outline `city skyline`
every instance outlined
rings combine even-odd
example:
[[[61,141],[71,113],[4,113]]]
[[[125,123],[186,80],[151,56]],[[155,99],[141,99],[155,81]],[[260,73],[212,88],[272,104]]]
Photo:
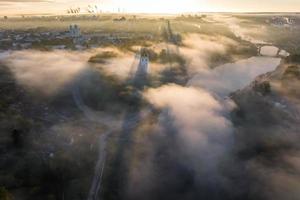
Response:
[[[89,0],[85,1],[81,0],[0,0],[0,14],[5,15],[38,14],[65,14],[67,9],[81,7],[81,13],[86,13],[88,5],[97,5],[99,11],[106,12],[117,12],[140,13],[168,13],[172,14],[192,12],[296,12],[300,11],[300,1],[294,0],[288,0],[284,2],[277,0],[266,0],[261,2],[257,0],[226,0],[228,1],[220,0],[191,0],[181,1],[177,0],[173,1],[163,1],[155,0],[149,1],[127,0],[120,1],[114,0]]]

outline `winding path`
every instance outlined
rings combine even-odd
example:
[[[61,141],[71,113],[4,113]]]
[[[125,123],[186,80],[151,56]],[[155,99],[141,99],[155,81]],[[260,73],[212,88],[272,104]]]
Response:
[[[118,141],[131,141],[131,136],[133,131],[139,123],[142,117],[146,117],[144,116],[149,114],[147,113],[144,115],[139,112],[135,113],[131,113],[130,109],[127,113],[126,113],[121,127],[115,126],[112,125],[111,120],[113,120],[112,117],[105,115],[101,115],[90,108],[85,104],[80,93],[80,90],[77,84],[81,82],[82,76],[76,82],[72,88],[72,93],[73,99],[78,109],[82,111],[84,115],[88,120],[92,122],[99,123],[108,122],[104,124],[109,125],[109,131],[105,133],[100,135],[99,140],[99,149],[98,158],[96,163],[94,175],[93,179],[88,196],[87,200],[99,200],[99,193],[101,189],[101,185],[102,179],[104,172],[106,160],[107,152],[107,141],[114,131],[121,131],[121,136]],[[117,154],[121,156],[124,149],[124,145],[121,145]],[[117,155],[117,159],[120,157]]]

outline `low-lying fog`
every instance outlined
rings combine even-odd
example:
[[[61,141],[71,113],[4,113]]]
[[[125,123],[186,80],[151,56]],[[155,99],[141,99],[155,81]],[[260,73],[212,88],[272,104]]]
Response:
[[[128,191],[129,199],[193,199],[202,197],[204,199],[223,199],[222,194],[228,194],[229,190],[234,198],[239,195],[238,187],[243,186],[234,185],[228,176],[235,176],[236,173],[230,170],[232,157],[233,133],[234,129],[229,115],[231,110],[235,107],[234,103],[225,98],[229,93],[243,88],[253,81],[256,76],[273,70],[280,64],[280,58],[264,57],[253,57],[232,63],[228,63],[211,69],[208,62],[209,55],[213,53],[225,53],[228,45],[236,45],[235,41],[225,37],[217,38],[204,36],[192,35],[184,40],[186,46],[179,49],[180,53],[189,61],[188,70],[190,79],[187,85],[166,84],[156,88],[146,88],[143,92],[144,99],[155,107],[163,110],[152,134],[157,134],[157,138],[149,141],[150,150],[145,154],[143,159],[147,161],[140,167],[138,172],[130,170],[130,176],[128,182]],[[50,52],[27,50],[13,52],[0,58],[11,70],[19,84],[24,85],[27,89],[37,91],[50,96],[60,89],[66,86],[84,70],[94,66],[88,63],[88,59],[100,49],[79,52],[69,51],[54,51]],[[119,77],[127,77],[131,71],[134,60],[134,53],[124,53],[114,50],[119,55],[115,58],[110,58],[106,64],[99,66],[106,71]],[[162,139],[170,140],[170,144],[161,145]],[[155,68],[166,67],[162,65],[150,64]],[[160,73],[159,68],[151,73]],[[232,166],[232,170],[240,168]],[[225,195],[224,199],[231,199]]]
[[[117,57],[108,59],[106,63],[95,65],[93,63],[93,67],[100,67],[109,73],[117,76],[121,79],[127,78],[129,74],[136,70],[138,63],[134,53],[126,52],[128,53],[121,52],[115,49],[96,49],[77,52],[64,50],[46,51],[26,50],[1,53],[0,60],[6,64],[15,75],[18,82],[30,89],[34,89],[47,94],[53,93],[68,83],[83,70],[91,67],[91,63],[88,63],[89,58],[97,53],[107,50],[116,52]],[[269,57],[254,57],[248,59],[240,60],[234,63],[230,63],[219,66],[212,70],[207,61],[210,54],[215,53],[225,54],[228,45],[239,45],[234,41],[225,37],[213,37],[194,35],[187,37],[184,41],[185,47],[181,47],[179,51],[189,62],[188,70],[191,78],[188,85],[204,87],[211,92],[216,93],[223,96],[231,92],[241,89],[250,83],[256,76],[273,70],[279,65],[280,59],[270,57],[276,55],[278,48],[266,46],[261,49],[261,54]],[[166,66],[155,63],[150,63],[151,73],[158,73],[163,70]],[[161,45],[156,45],[156,50],[162,49],[167,45],[163,44]],[[169,46],[174,52],[176,47]]]
[[[203,87],[212,92],[217,94],[222,97],[226,96],[230,93],[243,88],[250,84],[257,76],[274,70],[280,63],[281,58],[259,57],[252,57],[252,58],[241,60],[234,63],[230,63],[222,65],[217,67],[213,70],[204,70],[200,73],[196,74],[188,83],[190,85]]]

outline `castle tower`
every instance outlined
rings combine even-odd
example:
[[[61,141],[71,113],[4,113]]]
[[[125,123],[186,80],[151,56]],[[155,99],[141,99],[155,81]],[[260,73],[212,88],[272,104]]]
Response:
[[[147,75],[149,71],[149,58],[145,50],[146,49],[142,49],[141,51],[141,55],[139,64],[138,69],[140,75]]]
[[[79,26],[75,24],[76,25],[70,25],[69,29],[69,33],[71,37],[80,37],[80,35],[81,35]]]
[[[139,78],[143,77],[148,76],[146,75],[150,72],[149,63],[149,59],[146,49],[141,49],[140,58],[138,66],[136,73],[136,77],[141,77]]]

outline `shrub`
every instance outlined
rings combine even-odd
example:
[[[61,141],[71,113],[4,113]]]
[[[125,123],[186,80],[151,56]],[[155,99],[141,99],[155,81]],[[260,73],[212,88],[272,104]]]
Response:
[[[107,59],[113,58],[117,56],[116,53],[115,53],[111,51],[105,51],[101,53],[99,53],[91,57],[88,62],[93,63],[100,63],[102,64],[106,62],[106,58]]]
[[[284,73],[283,78],[293,78],[300,79],[300,67],[295,65],[291,65],[293,66],[290,66],[286,69]]]
[[[7,191],[5,187],[0,187],[0,200],[12,200],[12,195]]]

